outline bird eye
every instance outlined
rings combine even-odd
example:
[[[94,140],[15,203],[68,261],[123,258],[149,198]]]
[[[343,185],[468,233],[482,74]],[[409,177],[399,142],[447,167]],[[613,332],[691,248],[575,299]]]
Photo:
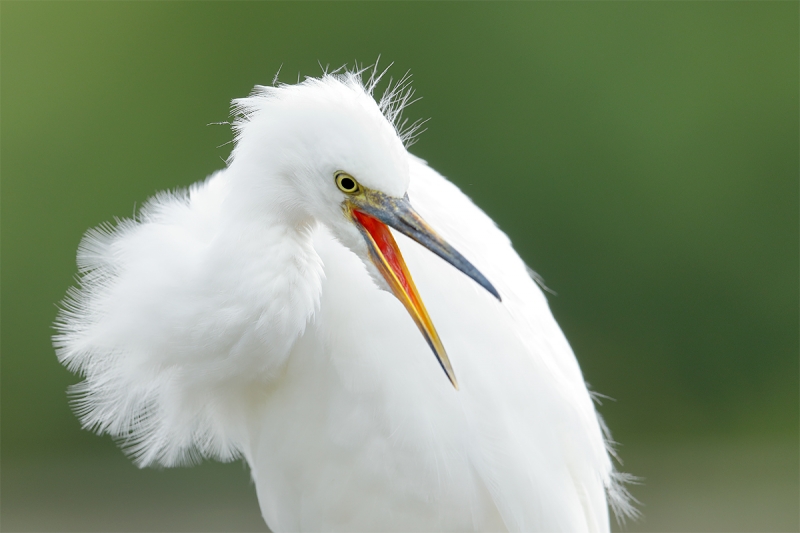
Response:
[[[344,172],[337,172],[335,175],[335,180],[338,188],[343,192],[349,194],[354,194],[359,192],[360,188],[359,184],[353,177],[348,174]]]

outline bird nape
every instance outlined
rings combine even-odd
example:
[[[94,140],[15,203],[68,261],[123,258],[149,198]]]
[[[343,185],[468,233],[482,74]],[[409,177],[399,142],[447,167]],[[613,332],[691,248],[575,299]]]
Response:
[[[114,436],[139,466],[186,464],[208,457],[226,461],[244,457],[250,467],[264,519],[272,530],[531,531],[609,531],[609,503],[621,516],[634,512],[609,455],[611,448],[575,358],[544,297],[504,233],[455,186],[407,150],[417,127],[405,128],[401,116],[413,93],[406,77],[390,86],[377,102],[372,96],[382,73],[343,69],[291,85],[257,86],[249,97],[233,101],[235,145],[225,168],[184,191],[158,194],[133,219],[88,230],[78,250],[79,287],[70,290],[57,320],[54,341],[60,362],[84,378],[71,389],[75,411],[86,428]]]

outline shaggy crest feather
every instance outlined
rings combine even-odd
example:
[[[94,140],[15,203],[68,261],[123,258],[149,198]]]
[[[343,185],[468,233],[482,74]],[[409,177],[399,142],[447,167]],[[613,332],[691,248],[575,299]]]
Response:
[[[375,91],[393,64],[379,71],[377,62],[370,67],[348,69],[346,65],[331,71],[322,66],[323,74],[320,78],[307,77],[301,82],[292,85],[279,82],[277,73],[271,86],[256,85],[248,98],[235,99],[232,106],[234,141],[239,141],[244,128],[260,110],[263,102],[288,98],[300,93],[307,97],[330,98],[337,93],[366,98],[374,105]],[[386,87],[377,102],[377,107],[386,119],[394,128],[397,135],[403,143],[408,148],[416,142],[419,135],[425,131],[423,127],[430,119],[418,119],[412,122],[403,116],[406,109],[418,100],[411,84],[411,74],[409,70],[399,79],[390,78]]]

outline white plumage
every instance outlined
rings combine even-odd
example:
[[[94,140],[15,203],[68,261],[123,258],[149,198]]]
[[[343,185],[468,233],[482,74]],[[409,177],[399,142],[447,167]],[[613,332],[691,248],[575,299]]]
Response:
[[[250,97],[235,102],[237,143],[227,167],[186,191],[157,195],[136,218],[88,231],[79,249],[80,288],[70,292],[58,321],[55,341],[60,361],[86,378],[74,388],[76,410],[85,426],[116,437],[139,465],[175,465],[207,457],[226,461],[241,456],[250,464],[264,519],[274,531],[364,530],[609,531],[607,500],[624,512],[631,510],[611,462],[601,426],[575,358],[540,291],[506,237],[460,190],[405,149],[397,118],[410,93],[403,83],[376,104],[371,95],[376,76],[364,88],[360,72],[339,72],[290,86],[258,87]],[[367,240],[341,208],[349,200],[334,184],[333,175],[344,170],[365,188],[395,199],[404,196],[442,238],[459,251],[498,289],[502,302],[436,255],[397,232],[393,233],[450,357],[461,390],[450,384],[411,317],[370,258]]]

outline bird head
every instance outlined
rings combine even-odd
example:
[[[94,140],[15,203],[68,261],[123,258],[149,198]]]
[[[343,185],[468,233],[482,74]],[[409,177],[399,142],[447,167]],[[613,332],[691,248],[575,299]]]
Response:
[[[396,120],[412,93],[402,84],[389,89],[379,103],[373,98],[374,78],[365,86],[359,72],[344,72],[306,80],[296,85],[258,86],[248,98],[234,101],[236,145],[231,155],[231,166],[245,167],[238,175],[250,177],[246,192],[252,206],[269,206],[297,224],[306,224],[310,221],[325,224],[340,242],[361,258],[378,286],[390,292],[405,306],[454,387],[459,388],[450,361],[413,281],[390,227],[414,240],[477,282],[499,300],[500,296],[494,287],[469,261],[437,234],[413,208],[407,194],[409,183],[409,155],[404,144],[404,135]]]

